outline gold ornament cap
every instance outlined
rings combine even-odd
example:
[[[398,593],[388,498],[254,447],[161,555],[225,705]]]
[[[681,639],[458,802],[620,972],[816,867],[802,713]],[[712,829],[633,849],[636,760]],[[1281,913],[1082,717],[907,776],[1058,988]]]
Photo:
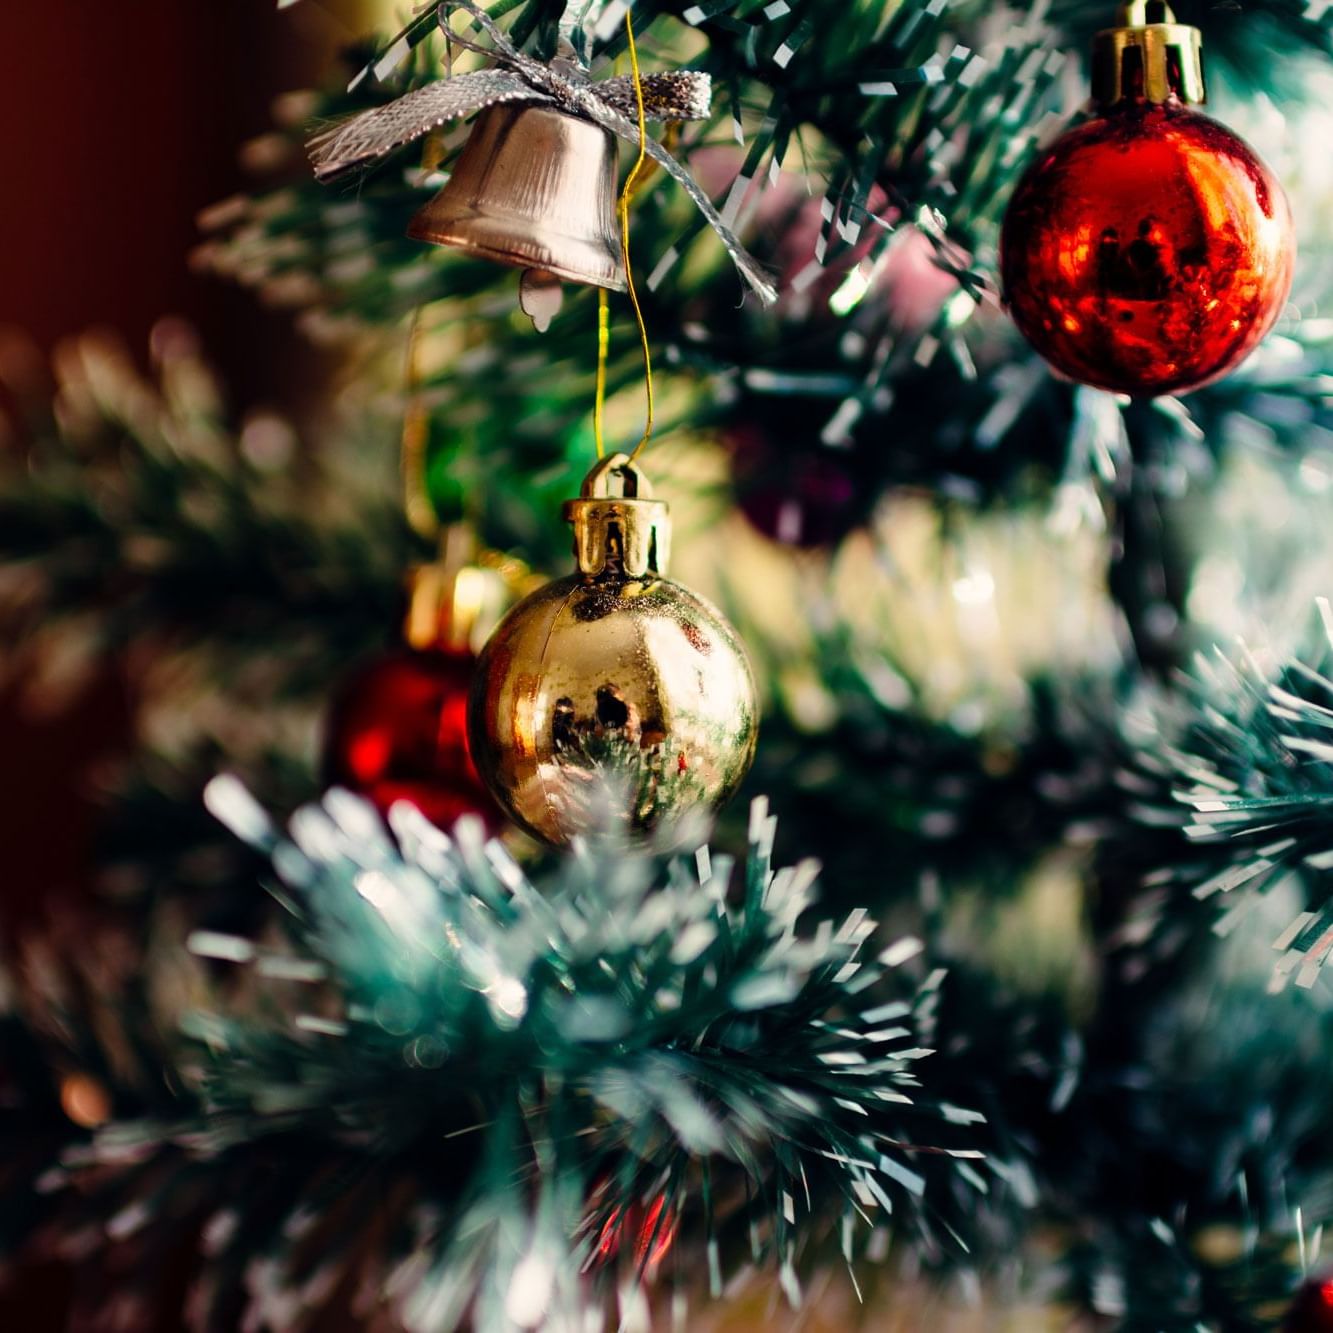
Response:
[[[1116,26],[1098,33],[1094,41],[1092,69],[1092,96],[1101,106],[1111,106],[1126,100],[1141,100],[1160,105],[1174,99],[1193,106],[1206,102],[1206,89],[1201,56],[1201,32],[1194,26],[1178,23],[1170,6],[1162,0],[1130,0],[1119,5]]]
[[[403,627],[403,638],[410,647],[419,651],[465,652],[469,650],[480,621],[492,601],[486,572],[471,563],[475,550],[475,537],[459,524],[448,528],[441,534],[439,555],[437,560],[412,567],[408,576],[408,605]]]
[[[639,579],[649,575],[665,575],[669,558],[671,528],[667,503],[651,499],[652,485],[629,456],[618,452],[599,461],[584,478],[579,499],[568,500],[563,507],[563,516],[574,527],[574,552],[579,572],[592,579],[607,575]]]

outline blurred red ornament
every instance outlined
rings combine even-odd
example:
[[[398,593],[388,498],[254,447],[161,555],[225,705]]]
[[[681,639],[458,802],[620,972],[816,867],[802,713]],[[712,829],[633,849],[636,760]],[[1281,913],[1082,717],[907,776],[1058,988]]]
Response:
[[[344,786],[369,798],[383,813],[396,800],[409,800],[434,824],[445,828],[466,813],[494,816],[494,807],[473,767],[466,741],[466,708],[475,659],[471,653],[401,647],[385,654],[354,675],[336,695],[329,717],[326,736],[325,777],[328,784]]]
[[[632,1241],[634,1267],[651,1274],[670,1251],[676,1234],[678,1219],[666,1201],[665,1195],[658,1195],[649,1205],[634,1203],[626,1207],[614,1207],[608,1214],[599,1232],[591,1262],[592,1267],[614,1262],[621,1252],[627,1240]]]
[[[753,526],[772,541],[807,549],[834,545],[855,527],[861,516],[855,485],[847,465],[829,451],[817,453],[793,452],[786,455],[770,443],[765,432],[756,425],[747,424],[733,428],[728,434],[739,507]],[[812,425],[810,434],[817,435],[817,427]]]
[[[1306,1281],[1299,1290],[1283,1325],[1284,1333],[1333,1333],[1333,1280],[1326,1275]]]
[[[1098,117],[1069,131],[1038,156],[1016,188],[1003,225],[1001,267],[1006,300],[1016,325],[1053,367],[1076,381],[1113,391],[1152,396],[1195,389],[1232,371],[1268,333],[1285,303],[1292,280],[1295,244],[1291,212],[1279,182],[1251,149],[1229,129],[1182,104],[1204,98],[1196,29],[1175,23],[1164,5],[1166,22],[1142,23],[1142,4],[1123,6],[1127,24],[1099,35],[1095,76],[1103,106]]]
[[[468,562],[475,543],[469,531],[456,524],[440,534],[440,558],[412,569],[401,643],[357,671],[335,694],[326,725],[323,775],[327,784],[344,786],[370,799],[383,814],[396,800],[410,801],[435,825],[446,828],[464,814],[479,814],[498,827],[500,814],[477,774],[468,750],[466,719],[468,698],[477,660],[468,643],[488,598],[488,575]]]

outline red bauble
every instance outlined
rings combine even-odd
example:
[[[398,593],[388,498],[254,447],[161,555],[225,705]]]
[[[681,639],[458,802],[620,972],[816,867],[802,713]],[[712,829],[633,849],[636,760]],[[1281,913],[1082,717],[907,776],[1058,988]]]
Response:
[[[336,696],[327,723],[324,771],[327,784],[344,786],[367,797],[384,813],[395,800],[409,800],[435,825],[448,828],[461,814],[477,813],[494,822],[496,809],[472,765],[466,741],[466,712],[475,659],[469,652],[417,651],[405,647],[390,651],[353,676]]]
[[[1299,1290],[1283,1326],[1284,1333],[1333,1333],[1333,1282],[1326,1274],[1322,1277],[1309,1279]]]
[[[810,454],[790,447],[785,452],[774,445],[763,428],[749,423],[731,428],[729,438],[739,507],[753,526],[772,541],[807,549],[834,546],[864,517],[864,505],[848,466],[829,450]],[[817,433],[817,423],[810,424],[810,434]]]
[[[1006,299],[1017,326],[1053,367],[1075,380],[1101,388],[1148,396],[1192,390],[1232,370],[1269,332],[1291,289],[1295,244],[1291,215],[1281,185],[1247,145],[1224,126],[1173,101],[1160,105],[1127,100],[1065,134],[1039,156],[1019,183],[1004,222],[1001,266]]]

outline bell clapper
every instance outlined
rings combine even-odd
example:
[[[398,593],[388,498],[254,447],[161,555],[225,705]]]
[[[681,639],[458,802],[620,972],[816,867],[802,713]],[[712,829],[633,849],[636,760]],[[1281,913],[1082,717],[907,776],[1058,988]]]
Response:
[[[548,270],[536,268],[523,269],[520,279],[519,302],[521,309],[531,320],[537,332],[544,333],[560,310],[563,300],[563,289],[560,278]]]

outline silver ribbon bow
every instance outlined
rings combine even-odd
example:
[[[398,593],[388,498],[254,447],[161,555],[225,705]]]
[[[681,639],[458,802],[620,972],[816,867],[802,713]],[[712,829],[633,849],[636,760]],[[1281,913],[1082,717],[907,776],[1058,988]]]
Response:
[[[438,6],[436,21],[449,40],[473,51],[482,50],[444,28],[448,9],[463,9],[489,37],[495,48],[487,53],[502,67],[452,76],[405,95],[382,107],[364,112],[311,138],[307,146],[318,180],[329,180],[353,168],[387,154],[447,122],[499,103],[518,100],[551,103],[598,124],[638,148],[637,106],[632,76],[620,76],[593,84],[569,51],[548,65],[519,52],[484,10],[470,0],[446,0]],[[750,256],[689,172],[657,141],[645,137],[644,152],[682,186],[723,244],[744,280],[766,305],[776,299],[776,291],[762,267]],[[705,119],[710,114],[711,76],[694,71],[669,71],[642,76],[645,116],[662,121]],[[400,34],[390,51],[418,42],[424,33],[419,19]]]

